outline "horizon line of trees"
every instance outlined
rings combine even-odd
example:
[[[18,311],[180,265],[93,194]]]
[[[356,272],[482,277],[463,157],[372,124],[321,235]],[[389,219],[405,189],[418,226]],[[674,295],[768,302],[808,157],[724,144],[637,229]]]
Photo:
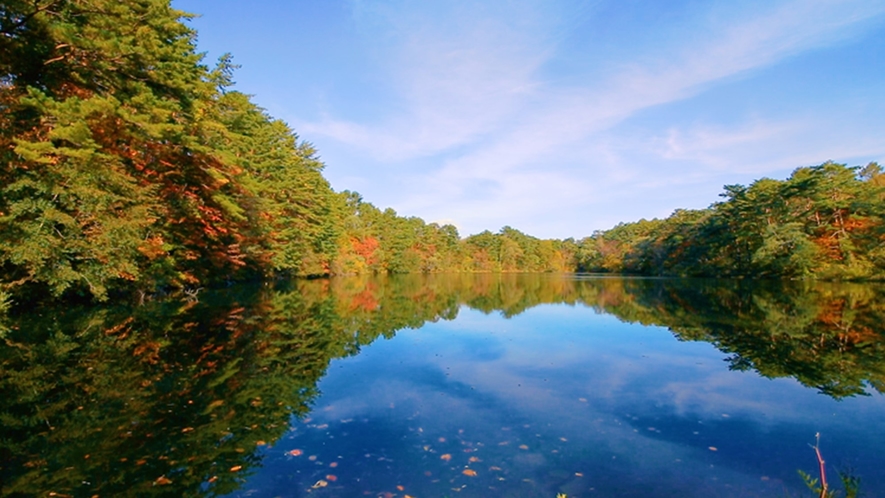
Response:
[[[228,54],[210,68],[196,50],[196,32],[183,23],[192,16],[172,8],[170,0],[13,0],[0,5],[0,201],[0,307],[44,296],[105,300],[116,296],[149,294],[272,276],[315,276],[369,273],[456,272],[557,272],[594,271],[701,276],[807,276],[871,278],[884,274],[882,175],[877,164],[861,170],[831,163],[797,170],[788,181],[760,180],[748,187],[726,186],[727,200],[703,211],[677,211],[671,218],[624,224],[579,240],[540,240],[510,227],[462,238],[454,226],[437,224],[379,209],[351,191],[335,192],[325,178],[315,150],[282,121],[274,118],[233,87],[234,64]]]
[[[885,279],[885,175],[879,165],[873,162],[862,168],[827,162],[817,166],[797,168],[786,181],[763,178],[748,185],[726,185],[721,196],[725,199],[703,210],[677,210],[668,218],[624,223],[581,240],[577,268],[582,271],[668,276],[713,277],[859,279]]]

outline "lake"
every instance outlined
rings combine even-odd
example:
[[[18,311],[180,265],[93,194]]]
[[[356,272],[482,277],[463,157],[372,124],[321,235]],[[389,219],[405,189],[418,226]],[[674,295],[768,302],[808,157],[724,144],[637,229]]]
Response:
[[[463,496],[544,497],[752,497],[813,496],[798,471],[819,479],[816,434],[831,488],[841,490],[840,473],[858,478],[865,497],[885,496],[885,432],[880,427],[885,409],[885,285],[875,284],[649,279],[543,274],[506,274],[336,278],[238,286],[200,294],[197,301],[158,300],[131,307],[33,309],[0,323],[0,496],[205,496],[418,497]]]

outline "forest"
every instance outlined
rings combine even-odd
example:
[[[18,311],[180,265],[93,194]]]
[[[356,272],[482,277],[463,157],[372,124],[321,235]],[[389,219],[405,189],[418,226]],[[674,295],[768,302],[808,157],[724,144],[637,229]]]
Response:
[[[678,210],[666,219],[625,223],[582,239],[542,240],[510,227],[462,237],[453,225],[441,225],[376,207],[351,190],[336,192],[324,177],[317,151],[282,121],[274,118],[233,87],[234,62],[228,54],[209,67],[196,48],[196,32],[185,23],[192,16],[172,8],[169,0],[9,0],[0,7],[0,308],[47,297],[92,301],[125,298],[141,300],[168,292],[187,292],[231,282],[277,277],[389,273],[489,272],[603,272],[652,275],[771,278],[876,279],[885,275],[885,175],[875,162],[862,168],[833,163],[798,168],[787,180],[760,179],[749,186],[726,185],[723,201],[703,210]]]

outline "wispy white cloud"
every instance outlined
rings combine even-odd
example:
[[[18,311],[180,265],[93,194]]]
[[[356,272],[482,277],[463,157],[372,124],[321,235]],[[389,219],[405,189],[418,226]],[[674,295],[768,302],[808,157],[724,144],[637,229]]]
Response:
[[[730,22],[712,12],[685,43],[667,41],[665,48],[647,47],[633,59],[607,64],[613,69],[605,77],[588,80],[585,85],[562,87],[547,77],[547,66],[554,57],[569,57],[556,42],[564,20],[536,2],[487,3],[481,8],[432,4],[431,13],[414,3],[358,2],[358,22],[369,23],[386,34],[377,45],[379,57],[384,59],[396,95],[389,114],[360,123],[332,115],[321,121],[297,126],[305,135],[322,136],[374,158],[379,166],[429,157],[436,165],[428,172],[414,173],[404,183],[408,188],[392,197],[398,209],[432,218],[455,218],[471,232],[533,213],[554,213],[588,206],[588,196],[606,197],[625,184],[640,181],[657,186],[672,172],[661,171],[660,176],[627,160],[630,155],[611,148],[606,132],[647,110],[688,99],[721,82],[727,82],[801,53],[850,39],[885,12],[885,3],[864,1],[796,0],[746,14]],[[688,169],[682,175],[732,168],[727,152],[752,144],[771,144],[777,136],[795,136],[803,125],[787,120],[773,123],[759,120],[731,129],[711,127],[684,131],[673,127],[650,136],[634,136],[633,148],[657,153],[660,158]],[[797,160],[796,152],[779,156],[780,160]],[[606,19],[591,19],[585,30]]]
[[[373,27],[367,33],[368,38],[383,33],[378,39],[367,40],[374,48],[378,64],[386,68],[391,86],[397,97],[391,101],[391,113],[371,122],[359,123],[333,116],[316,123],[301,123],[300,128],[310,134],[328,136],[380,159],[396,161],[436,154],[471,142],[497,128],[501,122],[519,110],[526,97],[532,95],[539,85],[536,75],[551,48],[550,33],[554,21],[540,1],[513,2],[514,9],[505,8],[511,4],[481,5],[452,4],[445,2],[358,2],[356,10],[357,23]]]

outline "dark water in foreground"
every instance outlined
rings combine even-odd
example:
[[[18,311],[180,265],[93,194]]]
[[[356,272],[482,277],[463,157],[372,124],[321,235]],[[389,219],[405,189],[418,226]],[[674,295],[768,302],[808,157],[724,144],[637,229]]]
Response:
[[[796,471],[818,472],[812,445],[818,432],[830,483],[840,490],[837,469],[859,477],[864,497],[885,496],[885,290],[873,284],[768,284],[694,280],[596,278],[552,275],[457,275],[300,281],[277,287],[243,287],[201,297],[200,302],[151,303],[133,308],[34,310],[0,324],[0,496],[343,496],[421,497],[452,496],[601,497],[813,496]]]

